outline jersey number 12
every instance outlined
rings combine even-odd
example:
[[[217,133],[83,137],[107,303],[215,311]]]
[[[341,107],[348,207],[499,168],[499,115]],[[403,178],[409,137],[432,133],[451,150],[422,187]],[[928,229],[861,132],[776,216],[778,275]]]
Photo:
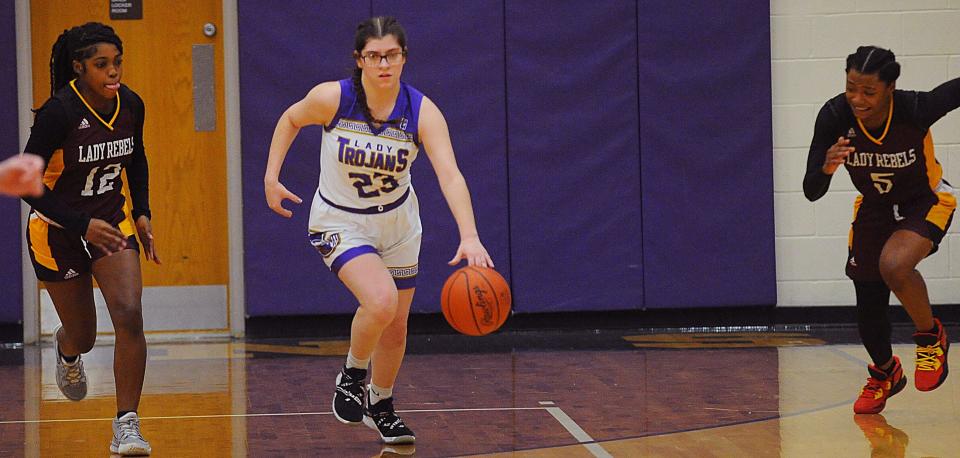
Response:
[[[100,195],[106,192],[114,189],[114,179],[121,173],[122,167],[120,163],[115,163],[104,166],[102,169],[103,173],[100,177],[98,187],[94,193],[95,175],[100,171],[100,167],[93,167],[87,177],[84,188],[81,192],[81,196],[87,196]]]

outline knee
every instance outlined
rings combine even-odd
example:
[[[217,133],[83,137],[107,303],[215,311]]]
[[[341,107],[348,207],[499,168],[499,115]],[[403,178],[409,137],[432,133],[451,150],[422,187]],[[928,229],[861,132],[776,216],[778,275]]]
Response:
[[[879,269],[882,277],[887,286],[893,291],[897,291],[903,288],[908,281],[913,272],[913,267],[901,262],[896,259],[881,259]]]
[[[376,293],[364,303],[360,305],[365,308],[370,317],[375,321],[383,326],[387,326],[394,320],[397,310],[398,298],[395,291],[384,290]]]
[[[131,300],[122,302],[114,306],[111,314],[115,330],[118,333],[132,334],[137,335],[143,333],[143,322],[140,302]]]

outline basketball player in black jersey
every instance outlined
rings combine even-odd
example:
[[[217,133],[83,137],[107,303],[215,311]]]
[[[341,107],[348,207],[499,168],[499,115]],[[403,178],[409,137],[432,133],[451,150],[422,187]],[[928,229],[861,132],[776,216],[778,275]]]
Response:
[[[890,292],[894,292],[914,322],[917,331],[913,337],[916,345],[915,387],[921,391],[930,391],[940,386],[948,376],[947,355],[949,342],[941,322],[933,317],[925,282],[916,267],[921,260],[935,252],[950,224],[956,205],[953,189],[942,177],[942,168],[935,157],[930,126],[960,104],[960,79],[951,80],[928,92],[896,90],[900,67],[891,51],[873,46],[861,46],[846,59],[846,92],[829,100],[819,112],[809,153],[803,186],[806,197],[813,202],[825,194],[835,171],[843,164],[860,194],[854,204],[854,220],[851,227],[846,273],[855,284],[859,333],[873,363],[868,366],[869,378],[854,406],[855,413],[879,413],[888,399],[907,385],[899,359],[892,352],[888,311]]]
[[[11,196],[41,196],[43,187],[42,178],[43,160],[37,156],[30,154],[23,154],[0,161],[0,194]]]
[[[146,350],[141,307],[142,284],[137,236],[142,244],[145,257],[159,264],[151,228],[148,192],[148,167],[143,142],[144,104],[138,95],[121,83],[123,50],[121,40],[110,27],[97,23],[88,23],[63,32],[53,47],[51,59],[51,96],[37,112],[25,151],[41,156],[45,160],[44,189],[41,197],[24,199],[32,206],[27,237],[35,272],[48,290],[62,323],[54,332],[58,387],[69,400],[83,400],[88,389],[80,355],[94,347],[97,329],[92,279],[96,279],[109,310],[116,337],[114,363],[118,412],[113,422],[114,437],[109,450],[120,455],[149,455],[151,447],[141,435],[137,412],[145,370]],[[126,169],[132,201],[132,213],[123,196],[121,175]]]

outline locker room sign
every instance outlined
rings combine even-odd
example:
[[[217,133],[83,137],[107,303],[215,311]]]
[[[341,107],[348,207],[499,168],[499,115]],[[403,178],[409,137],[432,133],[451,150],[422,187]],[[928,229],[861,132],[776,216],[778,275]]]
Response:
[[[142,0],[109,0],[110,16],[110,20],[137,20],[142,19]]]

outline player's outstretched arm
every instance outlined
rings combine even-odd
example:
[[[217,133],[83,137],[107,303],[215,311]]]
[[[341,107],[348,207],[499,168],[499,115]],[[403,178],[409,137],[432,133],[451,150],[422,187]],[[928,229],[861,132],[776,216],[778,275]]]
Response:
[[[282,206],[283,200],[290,200],[298,204],[302,203],[302,199],[288,190],[279,180],[280,172],[288,150],[302,127],[310,125],[325,125],[333,119],[339,106],[340,92],[339,82],[325,82],[316,86],[301,100],[290,106],[281,116],[277,123],[271,142],[264,179],[265,196],[269,207],[279,215],[289,218],[293,213]]]
[[[419,135],[439,181],[440,188],[457,223],[461,240],[456,253],[448,264],[455,265],[465,258],[470,266],[494,267],[494,263],[481,242],[477,230],[469,191],[464,178],[458,168],[449,134],[448,126],[441,112],[432,101],[424,96],[421,108],[419,123]]]

